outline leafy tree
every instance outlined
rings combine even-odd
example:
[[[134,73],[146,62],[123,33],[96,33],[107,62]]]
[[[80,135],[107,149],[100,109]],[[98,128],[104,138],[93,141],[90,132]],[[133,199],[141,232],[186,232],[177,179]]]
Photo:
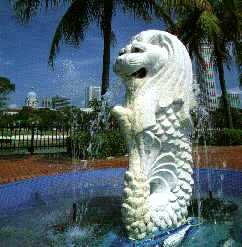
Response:
[[[226,112],[224,107],[219,107],[217,110],[212,113],[212,117],[214,126],[217,128],[222,128],[222,129],[227,127],[227,125]],[[233,127],[236,129],[242,129],[242,113],[239,109],[233,108],[231,106],[231,114],[233,123]]]
[[[227,125],[231,129],[233,126],[231,113],[224,76],[224,64],[230,65],[231,57],[231,49],[236,59],[237,64],[241,66],[242,60],[241,31],[242,23],[242,11],[241,13],[242,4],[241,0],[223,0],[219,1],[211,0],[207,0],[208,4],[210,4],[210,8],[201,8],[187,5],[186,8],[175,9],[176,13],[176,17],[175,21],[171,17],[172,9],[166,9],[165,13],[160,13],[167,17],[165,20],[168,26],[168,30],[176,34],[187,46],[191,56],[195,55],[197,58],[199,63],[203,66],[203,62],[201,54],[201,43],[206,41],[214,47],[213,52],[213,58],[219,75],[219,79],[222,93],[222,98],[226,113]]]
[[[5,111],[0,111],[0,126],[3,127],[10,126],[14,125],[15,121],[15,119],[13,115],[9,115],[4,112]]]
[[[92,108],[94,110],[92,111],[99,112],[101,110],[101,106],[102,102],[97,100],[98,99],[94,99],[92,100],[88,103],[88,107]]]
[[[151,19],[152,14],[160,5],[163,9],[166,6],[185,6],[189,3],[189,6],[196,6],[202,9],[206,9],[210,7],[207,0],[196,0],[192,1],[188,0],[165,0],[161,1],[151,0],[12,0],[14,9],[17,15],[23,23],[28,22],[33,15],[37,14],[44,5],[46,9],[58,6],[63,3],[67,3],[69,7],[59,23],[53,38],[49,56],[49,64],[53,66],[54,60],[60,47],[60,43],[63,39],[66,43],[79,47],[80,43],[84,40],[85,35],[91,23],[95,23],[98,25],[103,36],[103,65],[102,76],[101,95],[105,94],[109,86],[110,53],[110,49],[115,40],[115,35],[112,29],[112,19],[118,9],[124,12],[122,13],[131,12],[135,17],[140,17],[146,21]]]
[[[38,13],[43,5],[48,9],[52,7],[58,7],[61,3],[65,3],[70,6],[62,18],[55,32],[52,43],[49,56],[49,64],[53,66],[54,60],[59,49],[60,43],[63,39],[67,44],[71,44],[78,47],[84,39],[90,24],[95,23],[98,25],[103,36],[103,60],[102,83],[102,87],[101,94],[104,95],[109,87],[110,50],[112,44],[115,40],[115,35],[112,29],[112,19],[115,14],[117,9],[121,10],[125,13],[128,11],[133,12],[134,16],[139,16],[146,20],[149,19],[154,5],[153,1],[145,0],[142,1],[138,0],[118,0],[120,1],[112,0],[41,0],[17,0],[12,1],[15,12],[22,22],[28,22],[32,16]]]
[[[8,78],[2,77],[0,77],[0,109],[4,108],[6,104],[6,102],[7,98],[8,100],[7,95],[10,93],[14,91],[15,91],[15,85],[11,83],[11,82]]]
[[[29,107],[26,106],[22,108],[18,114],[14,115],[15,122],[23,125],[29,125],[33,123],[34,121],[35,123],[39,121],[39,116],[36,116],[34,113],[34,109],[33,109]]]

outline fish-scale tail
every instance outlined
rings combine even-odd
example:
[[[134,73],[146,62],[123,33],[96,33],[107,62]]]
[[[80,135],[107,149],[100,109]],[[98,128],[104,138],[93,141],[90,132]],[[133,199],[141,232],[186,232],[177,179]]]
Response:
[[[148,234],[154,231],[154,224],[152,223],[149,210],[148,199],[150,192],[149,184],[146,182],[147,180],[144,174],[138,173],[134,174],[134,172],[127,171],[125,175],[124,183],[125,185],[123,197],[122,211],[122,215],[128,235],[130,239],[142,239]]]

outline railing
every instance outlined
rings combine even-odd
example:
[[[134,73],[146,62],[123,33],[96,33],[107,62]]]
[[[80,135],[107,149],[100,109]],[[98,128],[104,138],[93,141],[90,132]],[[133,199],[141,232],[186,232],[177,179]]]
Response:
[[[18,125],[20,126],[2,127],[0,125],[0,154],[3,154],[11,152],[14,153],[24,153],[28,152],[32,154],[38,152],[60,152],[61,150],[65,150],[66,146],[66,138],[71,134],[71,129],[66,127],[60,126],[52,126],[44,127],[36,125],[32,125],[24,126]]]
[[[26,126],[20,126],[4,127],[0,126],[0,154],[17,153],[15,154],[24,153],[42,153],[63,152],[67,152],[67,138],[76,133],[75,129],[76,131],[84,128],[80,126],[65,127],[61,126],[52,126],[44,127],[36,125],[30,125]],[[234,135],[234,136],[229,133],[226,133],[224,129],[195,129],[190,136],[193,142],[202,145],[206,144],[209,145],[241,145],[241,140],[238,140],[241,136]]]

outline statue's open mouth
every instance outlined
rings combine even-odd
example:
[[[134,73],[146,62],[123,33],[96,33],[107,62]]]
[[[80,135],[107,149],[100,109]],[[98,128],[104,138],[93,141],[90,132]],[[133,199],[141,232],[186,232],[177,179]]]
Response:
[[[139,78],[141,79],[145,77],[147,73],[147,70],[144,68],[142,68],[137,71],[131,74],[132,77]]]

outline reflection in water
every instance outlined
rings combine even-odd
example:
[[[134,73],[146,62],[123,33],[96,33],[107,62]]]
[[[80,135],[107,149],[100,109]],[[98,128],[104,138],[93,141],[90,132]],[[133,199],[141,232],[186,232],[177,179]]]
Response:
[[[62,199],[58,204],[44,205],[24,211],[17,215],[1,219],[1,227],[0,232],[1,246],[57,246],[100,246],[104,247],[115,246],[120,247],[125,241],[125,233],[123,232],[120,209],[121,201],[121,197],[97,197],[90,199],[79,201],[73,208],[72,203],[72,199]],[[190,234],[182,246],[186,247],[223,246],[231,246],[225,244],[233,243],[235,247],[240,246],[241,241],[242,221],[242,201],[236,200],[235,204],[229,201],[225,201],[214,198],[209,198],[205,199],[201,198],[201,216],[203,220],[192,234]],[[196,205],[197,201],[193,200],[194,208],[190,212],[190,216],[197,216]],[[73,210],[76,206],[75,218],[73,218]]]

